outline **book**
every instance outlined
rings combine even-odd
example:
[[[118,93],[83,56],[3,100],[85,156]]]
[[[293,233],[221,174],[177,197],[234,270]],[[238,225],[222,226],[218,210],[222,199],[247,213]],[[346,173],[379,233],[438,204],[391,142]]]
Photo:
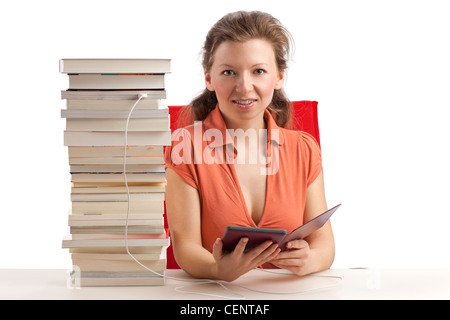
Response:
[[[124,146],[125,133],[124,131],[74,131],[64,130],[64,146]],[[154,145],[159,146],[166,145],[170,145],[171,137],[170,129],[166,131],[134,131],[128,132],[128,145]]]
[[[143,267],[130,258],[129,260],[114,260],[102,259],[72,259],[72,264],[81,271],[88,271],[121,272],[142,271]],[[166,259],[160,259],[156,260],[141,260],[140,262],[145,266],[155,271],[164,271],[166,267]]]
[[[102,99],[104,100],[96,99],[65,99],[65,106],[67,110],[77,109],[80,110],[98,110],[96,111],[107,110],[109,111],[114,110],[130,110],[133,106],[136,100],[122,100]],[[161,109],[166,109],[168,108],[161,99],[141,99],[138,105],[137,104],[134,111],[140,110]]]
[[[101,74],[69,74],[69,89],[87,90],[92,89],[98,90],[113,89],[118,89],[122,90],[129,89],[139,89],[143,90],[148,89],[164,89],[164,74],[107,74],[103,73]]]
[[[113,238],[104,237],[106,238],[97,239],[73,240],[69,234],[62,242],[63,248],[70,248],[93,247],[118,247],[123,246],[124,248],[126,243],[124,234],[121,239]],[[164,246],[166,247],[170,244],[169,239],[165,234],[150,234],[137,239],[128,239],[128,246]]]
[[[129,195],[126,193],[108,193],[91,193],[90,194],[84,193],[76,194],[78,193],[71,193],[71,201],[96,201],[94,202],[103,201],[127,201],[129,197],[130,201],[164,201],[164,197],[165,197],[164,193],[130,193]]]
[[[82,287],[115,286],[150,286],[163,285],[165,284],[164,271],[159,272],[158,276],[146,270],[143,271],[127,272],[110,272],[94,271],[90,272],[74,271],[70,274],[70,284],[74,287]]]
[[[111,201],[85,202],[71,201],[71,213],[74,214],[126,214],[128,206],[131,214],[149,213],[153,213],[164,212],[164,201],[133,201],[129,203],[125,201]]]
[[[66,129],[69,131],[123,131],[126,125],[127,119],[116,119],[94,118],[87,118],[83,119],[77,118],[68,118],[66,121]],[[133,118],[129,120],[128,127],[128,131],[170,131],[170,120],[167,116],[164,118]]]
[[[105,226],[70,226],[69,230],[72,236],[79,234],[101,234],[105,235],[106,234],[125,233],[125,226]],[[136,234],[161,234],[165,233],[164,225],[129,225],[128,228],[128,233],[131,234],[135,233]]]
[[[81,165],[70,165],[70,173],[105,173],[110,172],[119,173],[123,172],[123,165],[119,164],[115,165],[89,165],[83,164]],[[130,164],[132,165],[127,164],[126,169],[126,173],[135,173],[158,172],[164,172],[164,164]]]
[[[123,157],[73,157],[69,156],[69,165],[123,165]],[[164,158],[161,156],[127,156],[126,161],[127,166],[130,165],[140,165],[138,164],[147,165],[164,165]],[[104,148],[108,148],[106,147],[97,147],[97,149]],[[96,147],[94,146],[88,146],[91,147]]]
[[[115,238],[120,239],[123,237],[123,233],[75,233],[70,236],[72,236],[72,240],[90,240],[106,238],[105,237],[107,234],[107,237],[113,239]],[[131,239],[140,238],[145,235],[155,233],[153,232],[128,232],[128,236],[127,234],[128,239]],[[117,258],[116,260],[121,260]]]
[[[83,187],[71,186],[71,193],[74,194],[110,193],[114,194],[115,193],[126,193],[126,189],[125,186],[118,186],[115,184],[108,185],[102,184],[97,185],[92,185]],[[165,193],[165,183],[153,183],[155,184],[135,185],[128,186],[129,193],[139,193],[156,192],[160,192]]]
[[[93,260],[97,259],[102,260],[126,260],[130,259],[129,253],[92,253],[86,252],[88,253],[77,252],[79,253],[71,253],[72,260],[77,259],[86,259]],[[146,253],[132,253],[135,258],[139,260],[153,260],[166,259],[166,251],[162,250],[156,250]],[[69,250],[74,250],[73,248]]]
[[[129,115],[130,109],[99,109],[101,110],[93,109],[84,109],[80,108],[78,109],[61,109],[61,118],[76,119],[127,119]],[[141,109],[133,110],[130,116],[130,119],[160,118],[164,119],[169,118],[169,113],[168,108],[162,108],[158,109]],[[122,127],[122,131],[125,127],[125,123]]]
[[[166,90],[61,90],[61,98],[71,100],[132,100],[134,101],[138,98],[139,94],[147,94],[147,98],[141,100],[150,99],[166,99]]]
[[[73,221],[94,220],[115,220],[119,219],[125,221],[127,218],[127,214],[89,214],[77,215],[69,214],[69,221]],[[142,213],[140,214],[128,214],[128,221],[129,220],[137,219],[141,219],[156,220],[163,221],[163,213]]]
[[[72,214],[68,214],[70,224],[70,221],[91,221],[98,220],[96,221],[107,220],[121,220],[125,221],[128,217],[128,221],[135,220],[143,220],[141,219],[152,220],[163,221],[163,213],[151,213],[129,214],[78,214],[80,215]]]
[[[171,73],[171,59],[60,59],[59,64],[59,69],[60,73]]]
[[[128,255],[128,253],[124,245],[117,247],[93,247],[71,248],[68,249],[71,254],[85,254],[96,255],[100,259],[102,254],[117,255],[117,257]],[[136,247],[132,246],[129,246],[128,249],[131,254],[135,256],[140,255],[158,255],[165,254],[166,250],[166,246],[140,246]]]
[[[79,182],[88,183],[92,182],[99,183],[124,183],[124,175],[121,173],[77,173],[75,174],[71,174],[71,181],[75,183]],[[160,182],[160,183],[165,182],[165,173],[153,173],[131,173],[127,174],[127,180],[130,182],[147,182],[151,183]]]
[[[137,219],[136,217],[132,218],[128,218],[128,222],[126,218],[122,219],[88,219],[78,220],[80,219],[73,220],[69,215],[69,221],[68,225],[71,227],[99,227],[120,226],[124,226],[128,223],[128,226],[162,226],[164,223],[163,219]]]
[[[68,146],[68,152],[69,160],[77,158],[91,158],[112,159],[123,159],[125,146],[121,146],[114,146],[98,148],[90,146],[83,147],[81,146]],[[163,146],[142,145],[144,146],[128,146],[126,149],[126,154],[128,158],[133,157],[147,158],[148,157],[163,157]]]

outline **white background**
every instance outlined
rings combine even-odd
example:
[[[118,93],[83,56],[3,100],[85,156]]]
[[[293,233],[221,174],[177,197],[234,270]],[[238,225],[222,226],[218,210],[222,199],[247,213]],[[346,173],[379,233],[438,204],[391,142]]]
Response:
[[[450,268],[449,237],[450,211],[448,201],[450,176],[449,127],[450,89],[450,11],[446,1],[261,1],[140,1],[136,0],[118,1],[48,1],[37,1],[4,1],[0,3],[1,57],[0,61],[1,99],[1,175],[0,268],[70,268],[70,255],[61,246],[61,239],[66,230],[68,210],[70,206],[70,181],[67,150],[63,145],[64,120],[60,118],[60,109],[65,107],[59,93],[69,85],[66,76],[59,73],[58,64],[60,58],[173,58],[173,72],[167,79],[169,105],[185,104],[204,88],[199,53],[207,31],[223,14],[241,9],[267,11],[279,19],[293,33],[297,49],[289,68],[286,90],[291,100],[319,100],[319,118],[327,199],[330,207],[338,203],[344,204],[332,219],[337,247],[334,268],[366,267],[377,268]]]

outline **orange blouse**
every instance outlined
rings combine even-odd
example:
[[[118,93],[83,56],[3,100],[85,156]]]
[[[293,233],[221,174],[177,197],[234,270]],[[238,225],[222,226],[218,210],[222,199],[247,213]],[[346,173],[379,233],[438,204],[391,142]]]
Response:
[[[267,109],[264,115],[267,126],[267,149],[268,165],[265,206],[260,222],[256,225],[248,211],[239,183],[233,161],[236,161],[237,152],[218,107],[215,107],[205,120],[175,131],[172,136],[172,145],[166,148],[165,159],[165,167],[173,170],[187,183],[198,190],[201,203],[201,219],[202,241],[204,247],[211,252],[214,243],[217,238],[221,238],[227,226],[231,225],[240,226],[286,229],[288,233],[303,224],[303,219],[307,187],[315,180],[322,170],[322,165],[320,147],[314,138],[306,132],[290,130],[278,127]]]

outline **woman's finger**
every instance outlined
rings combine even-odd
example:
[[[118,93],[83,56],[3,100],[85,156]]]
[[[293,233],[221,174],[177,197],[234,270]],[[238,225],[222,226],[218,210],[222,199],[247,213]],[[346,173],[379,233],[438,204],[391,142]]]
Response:
[[[236,254],[243,254],[245,251],[246,246],[248,242],[248,238],[244,237],[242,238],[241,238],[237,245],[236,244],[234,251],[232,251]]]
[[[289,249],[301,249],[306,247],[309,246],[308,243],[304,240],[292,240],[286,244],[286,248]]]

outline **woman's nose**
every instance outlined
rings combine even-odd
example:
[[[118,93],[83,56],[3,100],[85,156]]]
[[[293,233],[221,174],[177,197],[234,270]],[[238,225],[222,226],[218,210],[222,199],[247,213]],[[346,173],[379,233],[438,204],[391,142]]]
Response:
[[[246,72],[242,72],[238,78],[237,76],[236,91],[236,92],[241,93],[245,93],[249,92],[253,90],[253,83],[251,75],[250,75]]]

